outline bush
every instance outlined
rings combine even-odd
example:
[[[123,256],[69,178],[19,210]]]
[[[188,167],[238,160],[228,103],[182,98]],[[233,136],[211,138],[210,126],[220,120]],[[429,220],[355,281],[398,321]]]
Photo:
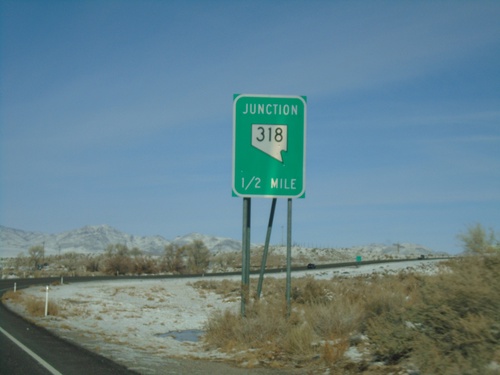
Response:
[[[348,338],[352,332],[356,332],[359,328],[363,318],[363,311],[359,303],[355,302],[343,301],[345,303],[334,303],[330,302],[304,306],[304,319],[309,322],[310,326],[317,336],[326,339],[331,339]]]
[[[286,318],[284,296],[284,280],[267,279],[265,298],[259,302],[248,304],[245,319],[237,312],[219,312],[207,321],[205,340],[208,345],[227,350],[241,350],[250,349],[261,356],[261,360],[268,358],[279,359],[282,365],[308,357],[310,366],[318,366],[309,358],[320,357],[336,372],[349,373],[348,368],[367,368],[367,364],[350,364],[343,356],[351,339],[359,335],[367,337],[371,354],[375,360],[384,362],[388,369],[407,369],[410,363],[422,374],[494,374],[488,367],[492,361],[500,362],[500,253],[487,255],[453,259],[445,264],[437,275],[424,276],[407,273],[391,276],[378,276],[325,280],[315,280],[311,278],[294,279],[292,313],[290,319]],[[226,279],[224,288],[215,286],[213,282],[206,286],[217,292],[234,294],[239,287],[237,282],[230,284]]]
[[[458,238],[462,241],[464,250],[466,254],[486,254],[498,252],[500,251],[500,242],[496,237],[492,228],[488,234],[481,224],[476,224],[469,227],[465,233],[459,234]]]
[[[15,291],[8,291],[2,295],[2,302],[11,302],[19,305],[24,307],[27,313],[35,317],[40,317],[45,315],[45,299],[37,298],[33,296],[27,295],[21,291],[13,292]],[[55,316],[59,315],[59,306],[54,302],[49,299],[48,307],[47,311],[48,315]]]
[[[185,248],[179,246],[175,244],[170,244],[165,246],[164,251],[162,263],[163,263],[163,269],[168,272],[181,273],[185,270],[186,266],[184,256],[185,258]]]
[[[22,298],[22,294],[20,291],[14,292],[13,290],[9,290],[2,295],[2,301],[8,301],[17,302],[21,300]]]
[[[43,259],[45,254],[45,250],[43,245],[37,245],[29,248],[28,253],[34,270],[36,270],[42,261]]]
[[[131,273],[134,269],[132,260],[130,256],[133,252],[127,246],[120,244],[114,244],[107,247],[105,251],[104,268],[104,272],[108,274],[115,275],[122,275]]]
[[[454,260],[447,264],[451,272],[446,272],[434,277],[428,277],[422,288],[422,303],[415,308],[415,316],[420,326],[414,348],[414,356],[422,370],[430,373],[455,374],[458,367],[463,374],[487,374],[487,366],[494,358],[494,354],[500,347],[500,254],[487,257],[473,257]]]
[[[159,269],[155,260],[148,256],[144,255],[138,255],[134,257],[133,262],[133,272],[140,275],[143,274],[153,274],[158,273]]]
[[[36,298],[32,296],[28,296],[23,303],[25,306],[26,310],[29,314],[33,316],[40,317],[45,315],[45,300]],[[57,316],[59,313],[59,308],[57,304],[49,300],[47,308],[47,314],[51,316]]]
[[[204,337],[209,341],[210,345],[227,350],[232,350],[240,341],[240,339],[234,331],[239,324],[241,324],[241,319],[239,315],[227,310],[223,311],[218,311],[212,315],[205,325],[204,329],[206,333]]]
[[[210,252],[203,242],[199,240],[195,240],[193,243],[185,246],[185,250],[188,256],[187,265],[189,272],[194,273],[201,273],[205,272],[209,265],[210,259]]]
[[[313,342],[316,337],[313,330],[307,321],[305,321],[297,325],[292,326],[288,329],[285,332],[283,343],[283,347],[286,352],[291,356],[297,358],[297,356],[304,357],[310,357],[314,350],[313,346]]]

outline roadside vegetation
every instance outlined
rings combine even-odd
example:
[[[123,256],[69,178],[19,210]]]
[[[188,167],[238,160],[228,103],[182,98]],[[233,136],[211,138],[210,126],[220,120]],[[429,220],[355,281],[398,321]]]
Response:
[[[46,256],[43,246],[39,245],[30,248],[27,255],[20,253],[17,257],[4,260],[2,272],[4,278],[10,275],[24,278],[29,277],[87,276],[104,275],[141,275],[164,274],[193,274],[205,272],[213,260],[209,250],[202,241],[198,240],[183,246],[169,245],[165,247],[163,254],[159,255],[150,255],[137,248],[130,248],[122,244],[114,244],[107,246],[101,254],[85,254],[73,252],[68,252],[61,255],[54,255]],[[230,262],[222,262],[229,266]]]
[[[385,374],[389,372],[412,371],[416,374],[500,374],[500,246],[492,231],[488,233],[478,224],[459,236],[467,256],[446,261],[435,275],[421,275],[406,272],[396,275],[375,275],[370,277],[336,278],[329,280],[316,280],[310,277],[293,280],[292,313],[287,319],[285,300],[285,280],[267,279],[262,300],[253,299],[243,318],[239,312],[221,311],[211,317],[206,324],[205,342],[208,347],[226,351],[256,364],[272,367],[302,367],[308,371],[330,369],[331,373],[354,374]],[[238,283],[199,281],[196,285],[200,288],[222,294],[227,298],[235,298],[240,289]]]
[[[42,298],[38,298],[27,294],[22,291],[14,291],[6,291],[2,296],[2,302],[7,302],[18,305],[24,309],[28,315],[29,318],[36,317],[41,317],[45,315],[45,300]],[[47,310],[47,315],[54,316],[59,316],[60,314],[59,306],[54,301],[48,301]]]

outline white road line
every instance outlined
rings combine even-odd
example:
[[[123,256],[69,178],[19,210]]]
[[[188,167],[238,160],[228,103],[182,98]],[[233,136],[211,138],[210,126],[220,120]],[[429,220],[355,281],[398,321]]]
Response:
[[[0,332],[1,332],[17,345],[33,358],[50,372],[51,374],[56,375],[63,375],[40,357],[24,345],[11,335],[2,328],[0,326]]]

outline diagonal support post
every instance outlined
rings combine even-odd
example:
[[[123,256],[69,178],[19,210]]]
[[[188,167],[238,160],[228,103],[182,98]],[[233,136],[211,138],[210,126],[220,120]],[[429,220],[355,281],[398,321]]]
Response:
[[[260,273],[257,290],[257,299],[260,299],[262,288],[267,259],[271,234],[277,198],[273,198],[271,208],[266,236],[264,248],[261,265]]]

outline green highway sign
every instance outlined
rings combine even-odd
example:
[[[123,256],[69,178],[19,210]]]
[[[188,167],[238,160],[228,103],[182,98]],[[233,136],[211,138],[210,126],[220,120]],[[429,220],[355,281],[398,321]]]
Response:
[[[233,194],[240,197],[300,198],[305,196],[305,164],[306,114],[307,110],[306,97],[292,96],[253,95],[242,94],[233,96],[233,171],[232,186]]]

